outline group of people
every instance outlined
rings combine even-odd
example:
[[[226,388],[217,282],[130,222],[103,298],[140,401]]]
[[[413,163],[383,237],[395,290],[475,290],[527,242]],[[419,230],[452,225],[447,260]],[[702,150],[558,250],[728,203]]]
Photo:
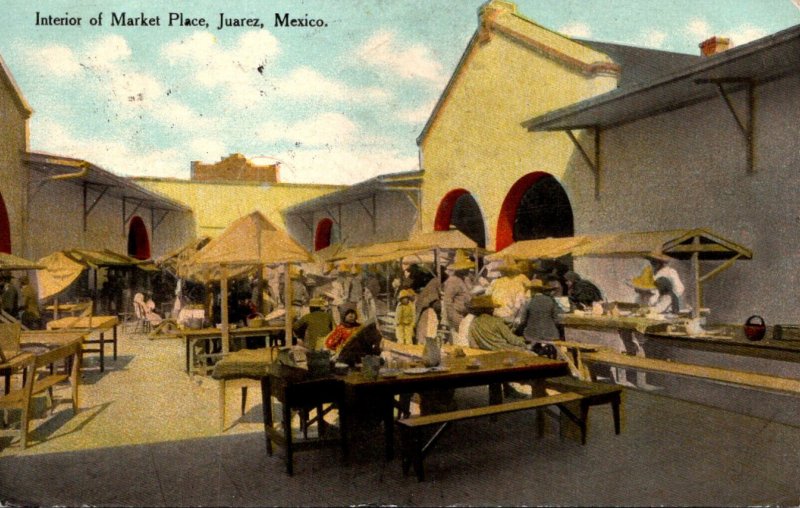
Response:
[[[40,329],[42,326],[42,320],[36,290],[31,284],[27,276],[23,276],[19,278],[19,289],[14,278],[9,274],[2,274],[0,277],[0,300],[3,312],[21,321],[23,325],[30,329]]]

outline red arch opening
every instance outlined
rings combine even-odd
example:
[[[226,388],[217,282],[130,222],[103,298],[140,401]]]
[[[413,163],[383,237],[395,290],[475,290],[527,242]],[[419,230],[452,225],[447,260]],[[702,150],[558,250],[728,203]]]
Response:
[[[462,196],[470,193],[465,189],[460,188],[449,191],[440,202],[436,215],[434,225],[434,230],[439,231],[447,231],[451,224],[453,211],[457,201]]]
[[[324,218],[318,222],[315,234],[314,247],[315,251],[323,249],[331,245],[331,236],[333,224],[332,220],[328,218]]]
[[[503,202],[498,220],[496,235],[496,250],[499,251],[513,243],[514,225],[519,205],[525,192],[539,180],[544,177],[552,175],[544,172],[534,172],[521,177],[510,189]]]
[[[1,193],[0,196],[0,252],[11,254],[11,237],[9,220],[7,210]]]
[[[128,239],[128,255],[141,260],[145,260],[151,258],[150,242],[146,227],[142,219],[138,216],[134,216],[130,221]]]

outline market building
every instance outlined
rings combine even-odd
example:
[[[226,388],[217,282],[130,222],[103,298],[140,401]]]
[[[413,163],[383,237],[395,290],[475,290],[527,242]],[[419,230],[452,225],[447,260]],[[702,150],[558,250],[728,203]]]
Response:
[[[189,208],[175,201],[147,190],[124,178],[113,174],[87,161],[62,156],[30,152],[28,122],[32,111],[5,64],[0,59],[0,111],[4,119],[0,136],[0,175],[3,184],[0,188],[0,252],[7,252],[31,259],[37,259],[56,251],[75,248],[103,250],[108,249],[142,259],[148,259],[167,252],[188,241],[194,219]]]
[[[292,206],[344,188],[343,186],[319,184],[297,184],[280,182],[278,164],[258,165],[247,159],[243,154],[234,153],[214,164],[205,164],[197,161],[191,162],[191,179],[137,177],[132,179],[138,185],[181,202],[193,210],[195,217],[194,229],[191,233],[197,237],[206,236],[214,237],[235,220],[255,210],[261,211],[275,225],[285,229],[284,219],[280,211]]]
[[[567,134],[574,133],[579,147],[572,150],[561,180],[572,204],[576,234],[706,228],[753,250],[752,260],[738,262],[704,286],[704,304],[711,309],[714,322],[743,323],[752,313],[761,315],[770,323],[797,322],[795,300],[781,295],[800,283],[797,265],[800,246],[796,200],[800,152],[795,125],[800,109],[800,27],[794,27],[741,46],[727,49],[727,41],[713,38],[701,45],[706,56],[676,72],[543,114],[535,113],[524,123],[533,141],[543,134],[556,137],[547,139],[545,146],[557,140],[570,140]],[[576,266],[605,289],[610,301],[630,291],[623,284],[642,268],[629,262],[578,258]],[[713,269],[716,263],[703,263],[705,273]]]

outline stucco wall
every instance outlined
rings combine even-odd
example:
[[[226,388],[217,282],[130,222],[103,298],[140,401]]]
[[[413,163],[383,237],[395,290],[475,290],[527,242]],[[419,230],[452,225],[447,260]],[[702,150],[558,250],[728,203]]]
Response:
[[[139,178],[135,180],[139,185],[162,194],[187,205],[194,211],[196,223],[196,235],[216,236],[233,221],[255,210],[260,210],[275,226],[286,228],[281,212],[286,207],[318,197],[342,188],[338,186],[294,184],[261,185],[247,184],[194,182],[186,180],[176,180]]]
[[[403,240],[411,236],[417,226],[416,209],[407,196],[399,192],[384,192],[376,195],[376,204],[375,225],[373,230],[373,223],[364,207],[356,201],[341,205],[340,239],[350,246],[363,245],[393,241]],[[287,229],[294,238],[309,250],[313,250],[315,234],[318,223],[325,218],[330,218],[335,223],[339,221],[339,206],[333,206],[326,209],[320,209],[313,214],[313,221],[310,214],[304,214],[304,219],[311,225],[311,229],[298,217],[294,215],[287,217]],[[364,206],[371,208],[371,199],[364,199]]]
[[[67,181],[51,181],[44,184],[39,190],[32,194],[30,210],[30,258],[37,259],[56,251],[71,248],[102,249],[107,248],[116,252],[127,253],[129,225],[130,220],[123,224],[122,200],[104,195],[88,216],[86,232],[83,228],[83,186]],[[154,233],[152,228],[151,209],[143,208],[134,213],[143,220],[149,237],[152,257],[157,257],[183,245],[194,237],[194,224],[191,212],[170,212],[156,228]],[[135,205],[127,204],[125,214],[130,215]],[[155,210],[155,222],[159,220],[163,212]],[[89,198],[91,203],[97,194],[90,191]]]
[[[563,133],[529,133],[519,125],[531,117],[572,103],[613,88],[616,82],[613,77],[603,76],[591,79],[540,53],[510,40],[501,34],[495,34],[490,42],[479,46],[473,53],[420,146],[425,177],[423,187],[423,223],[425,231],[432,229],[437,208],[445,194],[454,188],[464,188],[474,195],[484,214],[488,247],[494,248],[497,223],[502,203],[511,186],[521,177],[531,172],[542,171],[561,178],[568,164],[574,147]],[[579,46],[559,36],[552,39],[561,45]]]
[[[27,122],[25,117],[13,95],[13,91],[0,79],[0,191],[8,211],[12,253],[17,255],[24,256],[28,255],[24,242],[24,214],[26,199],[26,192],[27,170],[20,159],[27,149]]]
[[[713,321],[740,323],[752,314],[760,314],[771,324],[800,322],[800,315],[794,289],[800,281],[800,210],[798,206],[797,190],[800,183],[800,144],[797,137],[796,120],[800,115],[800,77],[794,75],[756,88],[756,164],[754,173],[747,173],[745,142],[724,102],[719,98],[675,111],[627,124],[604,133],[602,142],[603,186],[599,200],[594,199],[594,179],[583,161],[575,154],[563,179],[575,213],[576,233],[631,231],[704,227],[753,250],[753,260],[739,262],[704,285],[704,304],[711,308]],[[618,261],[578,260],[577,267],[606,290],[610,299],[633,299],[632,291],[621,284],[641,269],[642,260]],[[690,262],[673,262],[683,274],[685,283],[690,280]],[[742,115],[745,111],[744,93],[734,94],[734,103]],[[717,263],[706,263],[702,271],[711,270]]]

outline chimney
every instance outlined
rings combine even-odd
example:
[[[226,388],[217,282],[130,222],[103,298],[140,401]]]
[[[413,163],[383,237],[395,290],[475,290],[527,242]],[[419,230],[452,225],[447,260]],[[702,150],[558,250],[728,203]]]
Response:
[[[727,50],[732,46],[729,38],[717,36],[714,36],[698,44],[701,50],[701,55],[705,57],[712,56]]]

